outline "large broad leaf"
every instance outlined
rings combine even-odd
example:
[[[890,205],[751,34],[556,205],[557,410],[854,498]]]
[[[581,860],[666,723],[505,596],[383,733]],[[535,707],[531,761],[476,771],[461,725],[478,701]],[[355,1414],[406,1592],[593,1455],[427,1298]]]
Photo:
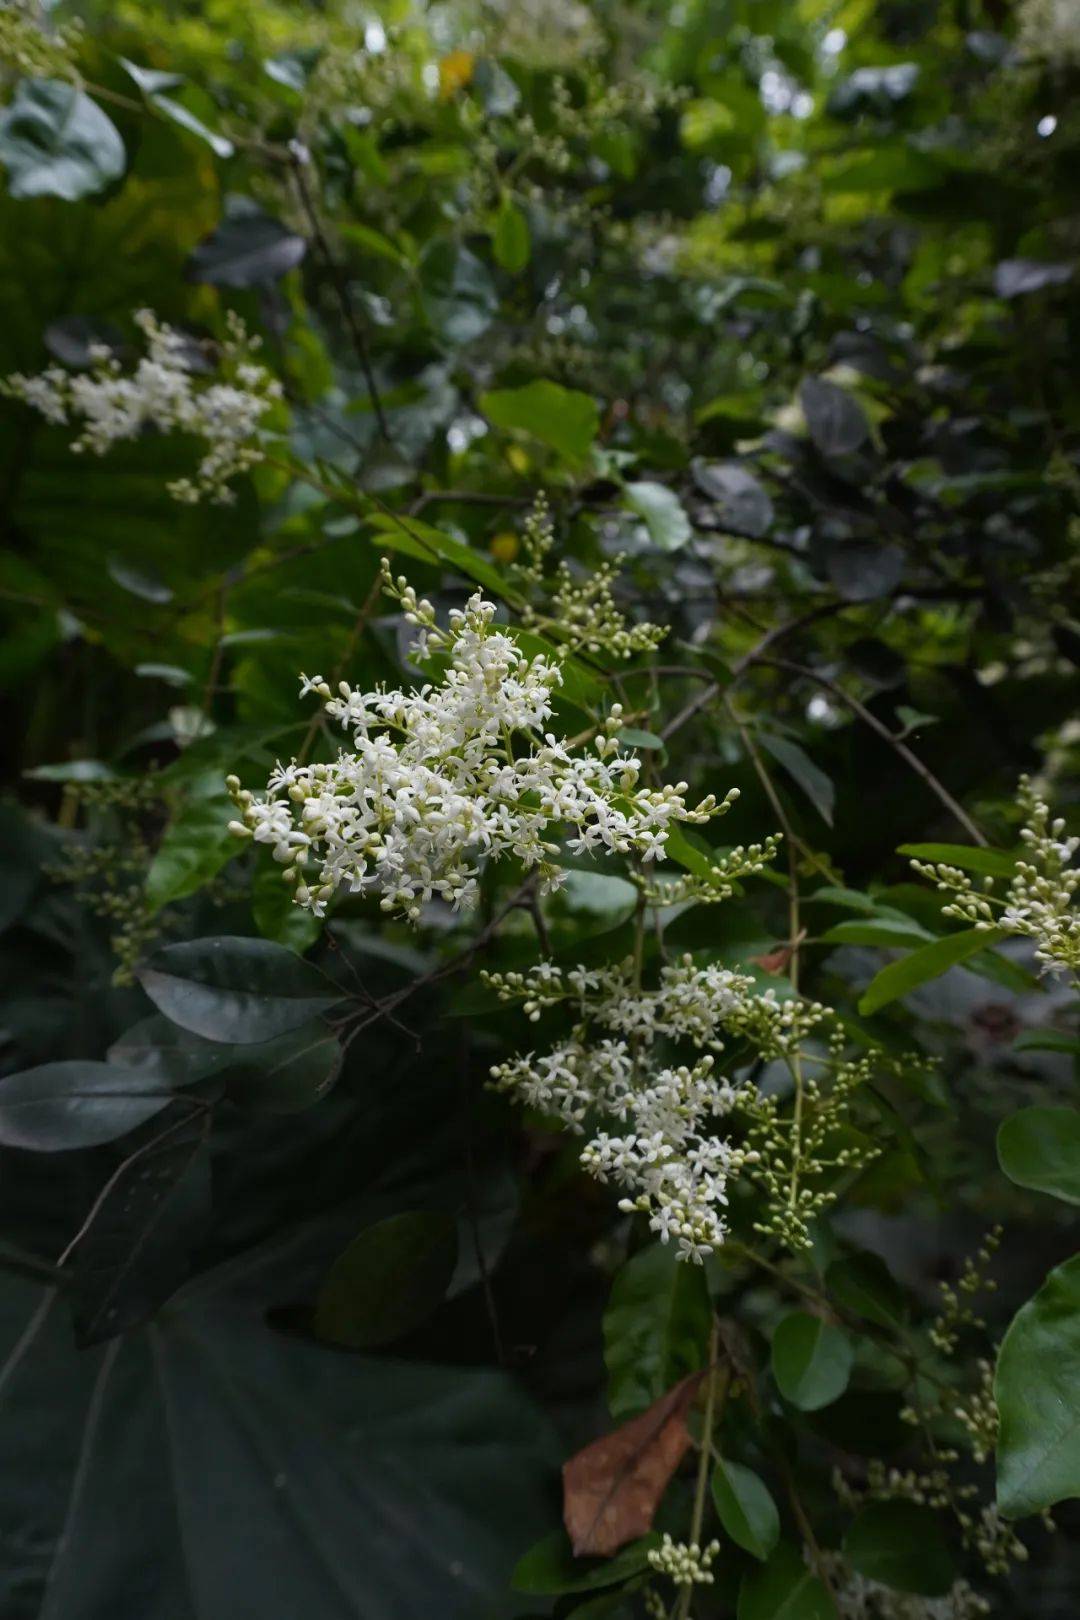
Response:
[[[712,1480],[712,1495],[721,1524],[731,1540],[760,1560],[766,1560],[777,1546],[780,1529],[779,1514],[770,1492],[758,1475],[751,1470],[724,1457],[718,1457]]]
[[[641,518],[653,544],[663,551],[675,551],[686,545],[694,535],[691,523],[676,493],[662,484],[650,480],[625,484],[624,496],[627,506]]]
[[[603,1324],[608,1381],[608,1404],[616,1420],[641,1412],[684,1376],[701,1368],[706,1360],[711,1307],[703,1268],[680,1263],[672,1246],[656,1242],[627,1261],[615,1278]]]
[[[23,1352],[10,1367],[0,1422],[0,1539],[7,1550],[0,1572],[0,1609],[8,1620],[260,1620],[271,1615],[311,1615],[323,1620],[511,1619],[519,1607],[506,1595],[514,1561],[550,1520],[551,1441],[526,1396],[501,1374],[349,1356],[271,1331],[262,1318],[281,1259],[278,1250],[265,1254],[260,1269],[230,1266],[191,1285],[150,1326],[97,1350],[76,1354],[59,1306],[27,1332],[41,1290],[12,1282],[3,1299],[0,1361],[23,1336]]]
[[[847,1387],[853,1361],[853,1351],[847,1335],[839,1328],[805,1312],[793,1312],[780,1322],[773,1335],[771,1357],[773,1375],[782,1394],[796,1407],[809,1411],[816,1410],[836,1400]]]
[[[995,1394],[1000,1416],[997,1456],[997,1500],[1002,1513],[1011,1518],[1040,1512],[1063,1500],[1080,1496],[1080,1255],[1053,1270],[1039,1291],[1018,1311],[1001,1344],[996,1371]]]
[[[789,1543],[781,1543],[764,1566],[745,1575],[740,1586],[737,1613],[738,1620],[836,1620],[836,1608],[824,1585]]]
[[[52,196],[74,201],[101,191],[125,172],[125,148],[116,127],[94,101],[70,84],[55,80],[24,79],[19,82],[12,103],[0,113],[0,162],[7,170],[10,194],[17,198]]]
[[[37,1152],[53,1152],[94,1146],[120,1137],[160,1112],[172,1097],[158,1076],[100,1062],[72,1060],[51,1063],[0,1079],[0,1143]]]
[[[480,409],[497,428],[523,432],[555,450],[572,462],[579,462],[586,456],[599,429],[600,417],[598,406],[592,396],[544,379],[538,379],[520,388],[488,391],[480,397]]]
[[[242,1044],[264,1042],[295,1028],[344,999],[328,979],[311,964],[269,940],[236,936],[223,936],[163,947],[139,971],[139,980],[155,1005],[175,1024],[213,1041]]]
[[[871,1501],[862,1508],[844,1536],[843,1550],[849,1565],[864,1577],[901,1591],[932,1597],[944,1595],[952,1586],[956,1572],[943,1532],[940,1514],[908,1500]]]
[[[831,1297],[844,1308],[879,1325],[895,1329],[904,1324],[907,1312],[904,1295],[885,1263],[879,1256],[868,1250],[833,1261],[826,1271],[826,1281]]]
[[[1019,1111],[1002,1123],[997,1136],[997,1151],[1002,1170],[1016,1185],[1050,1194],[1069,1203],[1080,1204],[1080,1111],[1071,1108],[1032,1106]]]
[[[948,971],[1004,937],[1002,931],[971,928],[935,940],[882,969],[871,982],[859,1001],[859,1011],[866,1016]]]
[[[457,1234],[454,1220],[433,1211],[395,1215],[363,1230],[335,1262],[322,1285],[316,1304],[314,1323],[317,1333],[328,1341],[352,1348],[368,1348],[388,1343],[412,1330],[440,1304],[448,1289],[457,1261]]]

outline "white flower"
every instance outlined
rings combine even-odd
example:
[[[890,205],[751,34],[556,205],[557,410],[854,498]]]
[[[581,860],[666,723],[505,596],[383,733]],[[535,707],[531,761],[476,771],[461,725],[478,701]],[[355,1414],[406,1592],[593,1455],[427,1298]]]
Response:
[[[143,309],[134,318],[146,340],[147,352],[127,376],[109,349],[98,345],[91,349],[91,370],[74,374],[52,366],[37,376],[11,375],[0,384],[4,392],[25,402],[53,425],[75,424],[81,426],[71,450],[102,456],[117,443],[137,438],[148,428],[191,435],[205,441],[205,448],[193,478],[176,479],[168,487],[175,499],[190,504],[205,496],[220,504],[235,499],[229,482],[263,459],[258,437],[262,418],[282,396],[281,384],[247,356],[257,345],[237,317],[229,315],[227,340],[219,346],[223,380],[208,380],[192,369],[192,346],[183,335]]]
[[[574,829],[574,846],[620,854],[661,852],[674,822],[702,823],[725,808],[711,794],[692,809],[685,801],[686,783],[655,790],[639,787],[641,761],[608,746],[578,753],[548,729],[561,670],[543,654],[527,657],[494,621],[496,608],[478,593],[451,614],[447,631],[437,629],[432,608],[400,579],[389,586],[432,649],[448,656],[443,680],[412,690],[357,691],[342,681],[335,696],[321,677],[302,677],[300,690],[324,696],[327,715],[351,735],[352,746],[330,764],[277,766],[263,798],[235,792],[242,823],[256,842],[269,844],[297,886],[296,898],[320,916],[334,892],[380,893],[382,907],[416,921],[424,903],[437,896],[458,908],[475,900],[481,862],[511,856],[527,869],[537,869],[546,889],[562,881],[551,836],[556,829]]]

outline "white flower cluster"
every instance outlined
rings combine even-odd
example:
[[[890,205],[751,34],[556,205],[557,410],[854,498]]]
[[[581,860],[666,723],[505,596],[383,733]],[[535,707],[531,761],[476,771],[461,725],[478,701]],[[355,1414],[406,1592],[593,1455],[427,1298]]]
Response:
[[[959,1578],[945,1595],[934,1598],[905,1593],[861,1575],[849,1569],[839,1554],[825,1552],[823,1556],[831,1581],[840,1620],[978,1620],[990,1613],[990,1604],[975,1591],[967,1580]]]
[[[262,418],[282,396],[281,384],[250,356],[258,345],[235,314],[228,315],[228,336],[218,347],[219,377],[209,381],[197,368],[198,352],[191,340],[144,308],[133,319],[146,339],[147,351],[128,376],[107,345],[91,346],[89,370],[73,373],[53,365],[37,376],[12,374],[0,383],[4,393],[24,401],[53,425],[79,425],[80,431],[71,449],[101,456],[117,443],[138,438],[147,428],[188,434],[206,441],[194,478],[173,480],[167,487],[175,499],[192,504],[204,496],[227,505],[235,498],[229,482],[259,462],[263,454],[258,438]]]
[[[949,864],[911,861],[917,873],[934,882],[940,891],[954,896],[942,911],[983,931],[998,929],[1034,940],[1036,959],[1046,968],[1080,977],[1080,910],[1074,903],[1080,884],[1080,865],[1074,864],[1080,837],[1066,837],[1064,819],[1053,819],[1048,805],[1037,796],[1027,776],[1020,779],[1017,801],[1025,822],[1020,834],[1026,857],[1018,860],[1003,896],[995,892],[995,878],[985,877],[978,888],[972,875]]]
[[[674,1541],[670,1534],[665,1531],[660,1547],[648,1550],[647,1559],[652,1569],[668,1576],[677,1586],[712,1585],[714,1581],[711,1566],[720,1550],[720,1543],[715,1539],[704,1547],[695,1542],[687,1543]]]
[[[228,780],[240,817],[231,830],[271,846],[299,903],[320,916],[339,887],[354,895],[379,890],[383,909],[417,921],[424,903],[437,895],[457,907],[474,901],[481,860],[512,856],[551,889],[562,880],[553,832],[570,829],[569,851],[633,854],[647,861],[662,856],[670,828],[677,822],[704,823],[730,806],[734,793],[719,805],[712,794],[691,808],[684,798],[686,783],[651,790],[640,785],[642,761],[621,749],[613,734],[622,722],[617,704],[589,752],[580,752],[545,728],[552,712],[552,695],[561,678],[558,665],[543,655],[528,657],[495,622],[496,607],[478,594],[452,613],[447,631],[436,628],[433,609],[401,579],[389,582],[409,621],[420,628],[420,659],[439,654],[448,664],[440,681],[414,690],[356,691],[343,681],[336,696],[322,677],[302,677],[302,694],[313,690],[325,700],[326,713],[352,735],[352,747],[331,764],[278,764],[261,799]]]
[[[662,1241],[676,1240],[682,1257],[699,1261],[724,1241],[727,1180],[758,1156],[712,1133],[709,1122],[732,1112],[743,1090],[713,1073],[714,1059],[710,1051],[692,1065],[659,1066],[651,1055],[654,1042],[683,1040],[719,1051],[721,1030],[740,1027],[754,1001],[750,978],[714,965],[699,967],[688,957],[661,969],[659,984],[653,990],[635,987],[633,962],[602,971],[561,969],[547,962],[527,973],[484,974],[485,980],[503,1000],[523,998],[526,1015],[535,1022],[542,1009],[565,1001],[579,1010],[582,1021],[570,1037],[545,1054],[526,1053],[491,1069],[494,1088],[518,1095],[525,1104],[558,1116],[572,1131],[583,1133],[588,1117],[616,1120],[629,1127],[622,1135],[599,1129],[584,1147],[580,1162],[596,1179],[625,1188],[622,1210],[643,1212]],[[611,1033],[589,1039],[589,1023]]]

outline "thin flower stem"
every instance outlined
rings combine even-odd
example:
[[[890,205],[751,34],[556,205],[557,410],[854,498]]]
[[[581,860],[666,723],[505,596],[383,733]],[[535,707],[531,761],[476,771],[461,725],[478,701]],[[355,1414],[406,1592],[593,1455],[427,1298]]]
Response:
[[[719,1327],[714,1315],[711,1327],[708,1354],[708,1382],[690,1531],[690,1542],[700,1546],[708,1485],[714,1427],[723,1410],[730,1384],[731,1372],[728,1366],[717,1368],[719,1345]],[[681,1592],[673,1620],[687,1620],[693,1595],[693,1585],[687,1584]]]

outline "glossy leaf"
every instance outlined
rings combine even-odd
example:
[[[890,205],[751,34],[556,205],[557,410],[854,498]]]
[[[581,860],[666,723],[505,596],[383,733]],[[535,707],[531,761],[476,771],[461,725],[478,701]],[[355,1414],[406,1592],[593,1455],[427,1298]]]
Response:
[[[841,1329],[805,1312],[794,1312],[783,1319],[774,1331],[771,1350],[771,1368],[778,1387],[787,1400],[802,1410],[812,1411],[829,1404],[840,1396],[847,1386],[853,1360],[851,1343]]]
[[[37,1152],[54,1152],[95,1146],[119,1138],[159,1113],[171,1099],[171,1090],[164,1088],[160,1077],[101,1062],[72,1060],[55,1062],[0,1078],[0,1143]]]
[[[651,541],[662,551],[669,552],[680,550],[691,540],[693,533],[689,518],[676,493],[664,485],[650,481],[638,481],[625,484],[624,495],[627,506],[642,519]]]
[[[871,982],[859,1001],[859,1012],[869,1015],[936,978],[1004,937],[1000,930],[982,930],[970,928],[937,939],[882,969]]]
[[[344,999],[327,978],[306,961],[271,941],[237,936],[223,936],[163,947],[138,971],[141,984],[159,1010],[180,1027],[214,1041],[243,1044],[269,1040],[304,1023]]]
[[[759,1560],[767,1560],[776,1547],[780,1532],[779,1514],[769,1490],[757,1474],[742,1465],[720,1456],[713,1471],[711,1483],[713,1500],[723,1529],[732,1541]]]
[[[1061,1501],[1080,1496],[1080,1257],[1075,1257],[1052,1271],[1038,1292],[1017,1312],[1002,1342],[998,1357],[994,1389],[1000,1417],[997,1457],[997,1502],[1005,1517],[1016,1518],[1043,1511]]]
[[[1032,1106],[1019,1111],[1002,1123],[997,1134],[998,1159],[1004,1173],[1017,1185],[1048,1194],[1073,1204],[1080,1204],[1080,1112],[1072,1108]]]

